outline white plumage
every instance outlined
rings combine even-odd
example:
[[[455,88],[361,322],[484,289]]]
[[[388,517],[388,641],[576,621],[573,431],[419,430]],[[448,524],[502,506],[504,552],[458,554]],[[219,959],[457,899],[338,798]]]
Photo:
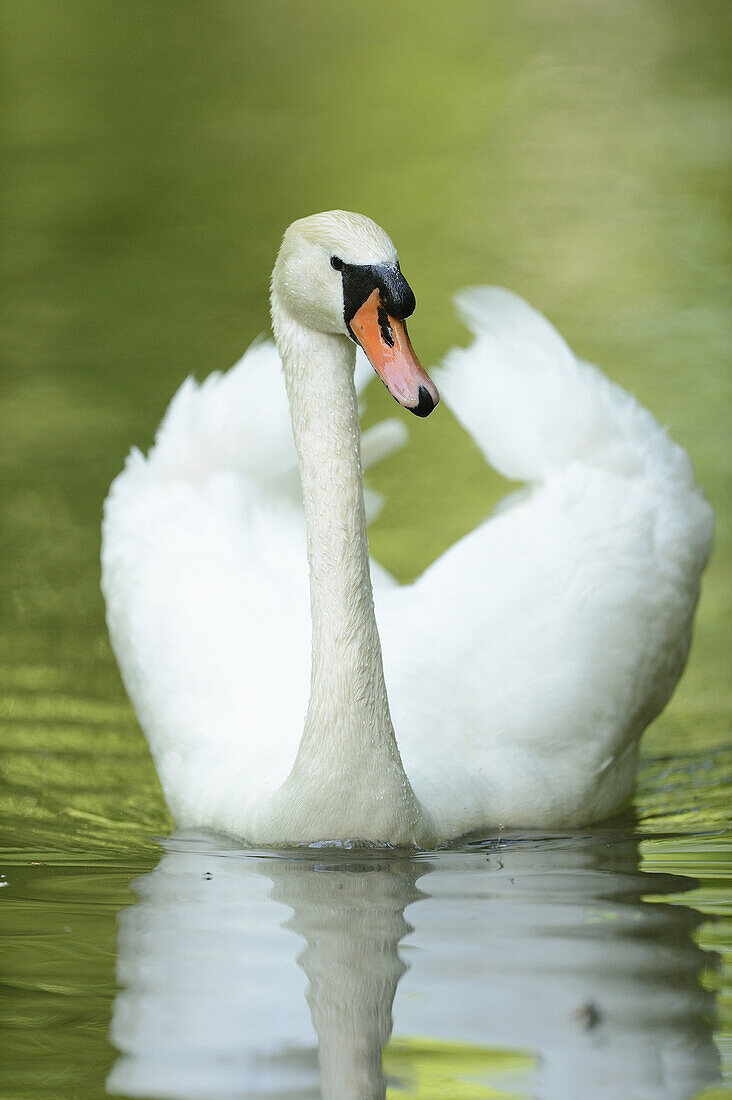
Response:
[[[390,710],[405,773],[425,817],[408,835],[417,843],[434,843],[488,825],[569,826],[590,823],[618,811],[631,794],[639,735],[667,702],[685,664],[701,574],[709,551],[713,518],[685,454],[634,399],[574,355],[545,318],[504,289],[478,288],[461,293],[457,307],[476,338],[468,349],[452,351],[435,376],[446,402],[493,467],[530,488],[446,552],[413,584],[400,586],[378,568],[374,571],[375,603]],[[148,457],[134,450],[106,501],[103,537],[103,581],[110,635],[129,694],[147,736],[173,816],[181,825],[208,826],[261,844],[356,839],[403,844],[406,832],[379,819],[377,810],[393,796],[347,769],[330,749],[289,789],[308,704],[311,658],[306,525],[285,387],[275,346],[256,343],[229,373],[184,383],[171,404]],[[404,424],[387,422],[363,436],[363,456],[379,457],[403,442]],[[298,818],[269,810],[283,794],[307,806]],[[343,750],[367,750],[371,732],[347,729]]]

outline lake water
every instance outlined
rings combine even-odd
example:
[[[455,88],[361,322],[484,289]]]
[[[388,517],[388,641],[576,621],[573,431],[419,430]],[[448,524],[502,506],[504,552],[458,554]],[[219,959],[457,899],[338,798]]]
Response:
[[[461,1100],[491,1096],[639,1100],[725,1097],[732,1074],[730,853],[730,497],[728,480],[728,357],[724,6],[629,0],[356,4],[177,0],[175,4],[106,0],[10,0],[2,6],[5,93],[0,124],[0,268],[6,305],[0,323],[0,525],[0,772],[2,969],[0,1095],[7,1098],[186,1097],[410,1097]],[[148,446],[167,402],[186,374],[226,368],[267,324],[267,282],[280,235],[292,218],[334,205],[364,211],[392,232],[418,303],[410,334],[426,366],[464,338],[450,300],[460,285],[495,281],[522,293],[551,317],[579,353],[636,393],[688,449],[718,516],[717,548],[706,578],[689,668],[670,706],[645,737],[634,805],[624,821],[570,835],[496,834],[417,857],[347,852],[250,852],[218,837],[176,834],[108,646],[98,582],[100,504],[131,443]],[[406,581],[485,515],[505,490],[443,408],[369,478],[389,502],[370,535],[374,554]],[[378,384],[370,389],[366,423],[394,412]]]

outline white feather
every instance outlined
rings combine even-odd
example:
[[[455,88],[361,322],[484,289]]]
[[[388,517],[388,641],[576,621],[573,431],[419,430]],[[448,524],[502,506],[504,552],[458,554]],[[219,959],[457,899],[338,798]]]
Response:
[[[688,457],[634,399],[574,355],[544,317],[508,291],[478,287],[459,296],[458,307],[476,336],[470,348],[449,353],[438,379],[445,400],[492,465],[508,476],[530,482],[531,491],[453,546],[412,585],[378,584],[376,606],[391,713],[406,773],[440,840],[494,823],[541,827],[585,824],[617,811],[630,796],[639,734],[667,702],[686,661],[694,610],[712,533],[712,512],[695,484]],[[284,385],[274,345],[260,342],[227,375],[213,375],[200,386],[188,379],[174,398],[147,459],[134,451],[106,502],[103,538],[103,586],[113,647],[178,821],[252,836],[250,806],[272,796],[291,772],[303,728],[310,678],[310,625],[305,526]],[[364,456],[375,461],[403,442],[403,429],[381,424],[364,441]]]

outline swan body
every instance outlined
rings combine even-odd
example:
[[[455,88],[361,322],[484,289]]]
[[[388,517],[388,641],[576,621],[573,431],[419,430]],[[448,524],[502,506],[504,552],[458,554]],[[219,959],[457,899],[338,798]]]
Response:
[[[177,823],[231,833],[256,844],[278,845],[349,840],[425,847],[491,824],[563,828],[591,823],[619,810],[631,794],[639,736],[668,700],[686,662],[700,578],[711,545],[712,517],[686,455],[635,400],[574,354],[547,321],[518,297],[493,287],[462,292],[457,307],[475,338],[470,348],[452,351],[435,377],[450,408],[494,468],[528,488],[446,552],[411,585],[400,585],[368,558],[361,467],[404,443],[403,424],[386,421],[359,438],[357,395],[367,377],[361,355],[354,376],[354,338],[361,307],[345,322],[354,290],[376,271],[369,301],[392,309],[393,337],[409,307],[393,243],[370,219],[333,211],[292,224],[284,239],[273,276],[272,311],[276,343],[258,342],[229,373],[184,383],[173,400],[147,458],[134,450],[106,500],[103,530],[102,582],[112,645]],[[400,403],[422,415],[437,403],[436,389],[407,353],[404,377],[379,371]]]

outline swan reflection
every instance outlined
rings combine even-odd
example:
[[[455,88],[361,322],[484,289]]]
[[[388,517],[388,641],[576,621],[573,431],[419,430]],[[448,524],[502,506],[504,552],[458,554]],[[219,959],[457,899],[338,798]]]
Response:
[[[316,852],[277,855],[225,850],[220,838],[172,837],[158,866],[133,884],[139,901],[119,915],[118,978],[121,987],[114,1008],[110,1037],[121,1053],[107,1081],[110,1093],[151,1097],[373,1100],[389,1095],[452,1095],[471,1082],[477,1098],[489,1086],[511,1095],[561,1100],[632,1097],[638,1100],[685,1100],[718,1077],[718,1059],[712,1040],[712,995],[701,986],[700,973],[712,960],[691,938],[702,917],[687,906],[641,899],[688,890],[692,880],[639,871],[636,842],[584,836],[551,841],[517,840],[408,860],[380,853]]]

